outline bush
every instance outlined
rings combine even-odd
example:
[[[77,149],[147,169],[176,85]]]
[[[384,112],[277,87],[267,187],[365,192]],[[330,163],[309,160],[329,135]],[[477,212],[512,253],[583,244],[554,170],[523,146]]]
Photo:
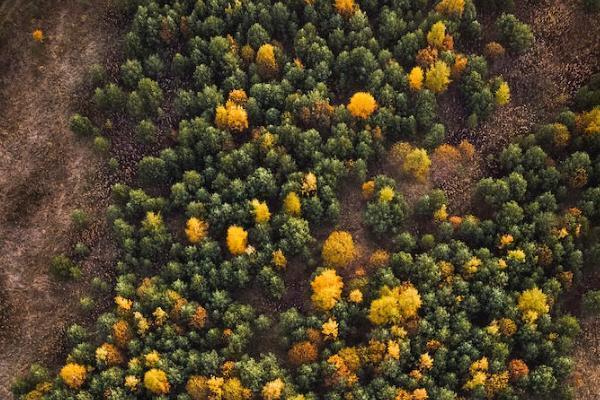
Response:
[[[600,314],[600,290],[590,290],[583,295],[582,302],[582,307],[585,312],[590,315],[596,315]]]
[[[70,258],[63,254],[61,254],[53,257],[50,266],[50,271],[52,275],[59,279],[65,280],[70,279],[78,279],[81,275],[81,271],[78,265],[73,262]]]
[[[76,114],[71,117],[70,122],[70,127],[71,131],[78,135],[83,136],[92,136],[97,134],[98,130],[93,124],[90,119],[86,117],[79,114]]]

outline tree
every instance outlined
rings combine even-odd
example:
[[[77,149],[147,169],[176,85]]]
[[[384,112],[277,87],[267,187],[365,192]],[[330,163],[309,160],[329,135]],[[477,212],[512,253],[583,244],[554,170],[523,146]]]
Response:
[[[507,105],[510,100],[510,89],[507,83],[506,82],[502,82],[499,86],[495,93],[495,101],[497,105],[502,106]]]
[[[444,40],[446,36],[446,27],[444,23],[439,21],[432,25],[430,30],[427,35],[427,42],[432,46],[438,48],[442,48]]]
[[[59,375],[63,382],[68,386],[73,389],[77,389],[81,387],[85,382],[87,375],[87,371],[84,365],[74,363],[68,363],[60,371]]]
[[[448,16],[462,16],[464,10],[465,2],[464,0],[442,0],[437,4],[435,8],[437,12],[439,12]]]
[[[345,17],[351,17],[354,13],[357,7],[354,2],[354,0],[335,0],[334,5],[337,12],[341,15]]]
[[[318,350],[317,346],[309,341],[302,341],[294,344],[288,351],[288,359],[292,365],[299,366],[303,364],[315,362],[318,357]]]
[[[420,182],[425,182],[427,178],[431,161],[427,154],[427,151],[423,149],[412,149],[404,158],[402,165],[402,172],[408,175],[413,177]]]
[[[207,236],[208,230],[208,224],[204,221],[195,217],[193,217],[187,220],[185,232],[188,239],[191,243],[196,244],[202,241]]]
[[[243,254],[247,248],[247,243],[248,233],[241,227],[233,225],[229,227],[227,231],[227,245],[230,252],[234,256]]]
[[[161,370],[156,368],[152,368],[144,373],[144,386],[151,392],[156,395],[164,395],[170,392],[170,385],[165,372]]]
[[[370,117],[377,108],[377,103],[371,94],[364,92],[356,92],[351,98],[349,103],[347,107],[351,114],[355,117],[362,119],[366,119]]]
[[[262,224],[266,223],[270,220],[271,214],[267,205],[265,202],[261,202],[254,198],[251,202],[252,211],[254,215],[256,224]]]
[[[548,313],[550,309],[546,295],[538,288],[534,288],[523,291],[520,295],[519,294],[517,307],[522,313],[524,320],[530,322],[534,322],[541,316]]]
[[[275,49],[273,45],[269,44],[263,44],[258,50],[256,56],[256,62],[258,69],[260,75],[264,78],[268,79],[272,78],[277,74],[279,68],[275,56]]]
[[[404,285],[406,286],[392,288],[384,287],[381,291],[380,297],[374,300],[371,304],[369,312],[369,319],[372,323],[377,325],[399,323],[416,316],[421,304],[421,298],[416,288],[411,285]]]
[[[412,68],[408,76],[409,88],[413,91],[417,92],[420,91],[423,85],[424,74],[422,68],[418,66]]]
[[[435,93],[440,93],[446,90],[450,81],[449,77],[451,71],[447,64],[443,61],[439,60],[429,69],[427,70],[425,80],[425,87]]]
[[[500,33],[502,41],[514,52],[520,53],[532,46],[534,36],[529,26],[521,22],[513,15],[504,13],[496,20],[496,25]]]
[[[325,269],[318,275],[315,278],[311,283],[313,293],[311,299],[316,308],[323,311],[327,311],[332,309],[341,297],[342,289],[344,285],[341,277],[337,275],[336,271],[332,269]]]
[[[343,231],[333,231],[324,242],[322,250],[322,258],[325,265],[337,268],[343,268],[348,266],[353,261],[356,256],[356,251],[353,239],[350,233]]]

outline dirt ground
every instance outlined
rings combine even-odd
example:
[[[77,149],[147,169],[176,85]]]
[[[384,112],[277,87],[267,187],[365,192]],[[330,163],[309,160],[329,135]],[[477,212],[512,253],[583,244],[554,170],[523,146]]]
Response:
[[[27,1],[11,1],[14,11],[8,20],[13,22],[11,35],[0,48],[0,149],[0,350],[0,398],[8,400],[11,381],[27,369],[32,362],[39,361],[52,365],[63,352],[62,333],[70,323],[84,319],[78,311],[78,299],[88,290],[91,277],[103,274],[110,269],[115,250],[104,232],[105,228],[101,222],[95,222],[84,234],[74,235],[69,217],[74,208],[83,208],[93,221],[103,221],[102,214],[107,201],[108,188],[102,161],[92,150],[90,142],[76,138],[68,128],[68,119],[80,102],[84,77],[92,63],[104,63],[112,42],[103,20],[105,2],[56,1],[36,20],[19,21],[27,10]],[[84,275],[80,282],[59,283],[48,275],[49,262],[53,255],[66,251],[79,239],[91,247],[92,253],[83,264]],[[45,33],[45,42],[38,45],[31,38],[31,31],[40,27]]]

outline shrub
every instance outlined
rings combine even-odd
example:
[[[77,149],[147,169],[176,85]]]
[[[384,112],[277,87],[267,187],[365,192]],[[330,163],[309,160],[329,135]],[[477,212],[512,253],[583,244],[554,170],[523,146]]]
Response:
[[[64,254],[56,255],[52,259],[50,267],[50,271],[56,278],[63,279],[75,279],[81,277],[81,272],[80,267]]]
[[[76,209],[72,211],[71,216],[71,220],[76,230],[81,230],[85,228],[89,225],[89,218],[87,214],[84,210],[78,209]]]
[[[78,135],[83,136],[92,136],[96,134],[98,130],[93,124],[90,119],[86,117],[79,114],[74,114],[70,120],[70,127],[71,131]]]
[[[596,315],[600,314],[600,290],[590,290],[583,295],[582,302],[582,306],[584,311],[588,314],[592,315]]]
[[[345,268],[356,258],[356,251],[353,239],[350,233],[343,231],[333,231],[328,237],[323,244],[322,253],[321,253],[324,264],[335,268]]]

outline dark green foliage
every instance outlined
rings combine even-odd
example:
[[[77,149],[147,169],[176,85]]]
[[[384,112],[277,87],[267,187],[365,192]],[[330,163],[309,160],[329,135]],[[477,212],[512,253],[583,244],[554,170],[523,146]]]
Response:
[[[514,15],[503,13],[498,19],[496,23],[502,41],[509,49],[515,52],[520,53],[528,49],[532,45],[534,37],[530,27],[520,21]]]
[[[50,265],[50,271],[56,278],[61,279],[75,279],[80,277],[81,273],[80,267],[64,254],[60,254],[52,258]]]

